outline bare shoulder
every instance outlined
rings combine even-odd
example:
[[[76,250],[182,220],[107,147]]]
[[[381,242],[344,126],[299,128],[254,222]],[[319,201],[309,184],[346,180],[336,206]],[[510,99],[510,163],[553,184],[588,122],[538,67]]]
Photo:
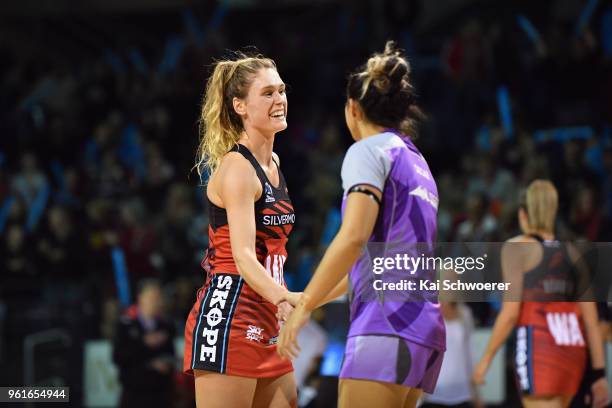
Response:
[[[228,152],[223,158],[215,174],[215,185],[217,191],[222,195],[226,193],[234,194],[238,193],[243,194],[256,194],[261,188],[255,170],[250,162],[239,153],[235,152]]]
[[[256,173],[255,170],[249,161],[241,154],[237,152],[229,152],[222,159],[216,172],[218,179],[223,180],[228,178],[235,182],[240,181],[237,179],[248,179],[245,175],[251,174],[256,177]],[[232,179],[236,178],[236,180]]]
[[[276,152],[272,152],[272,155],[274,159],[280,168],[280,159],[277,153]]]
[[[513,262],[514,261],[525,260],[525,256],[526,257],[530,256],[533,251],[529,250],[533,248],[532,245],[515,245],[518,243],[530,243],[537,242],[535,239],[527,235],[522,234],[509,239],[502,244],[502,251],[505,256],[509,258],[514,258]]]

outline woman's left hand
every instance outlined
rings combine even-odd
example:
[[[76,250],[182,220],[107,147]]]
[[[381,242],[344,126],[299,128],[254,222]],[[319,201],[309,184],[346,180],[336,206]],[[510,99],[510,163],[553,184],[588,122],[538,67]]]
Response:
[[[283,301],[278,304],[277,309],[276,317],[278,321],[281,325],[288,319],[294,308],[291,304],[285,301]]]
[[[295,359],[299,353],[300,348],[297,342],[297,336],[302,327],[306,324],[310,317],[310,311],[307,311],[303,303],[299,303],[295,308],[282,327],[279,336],[277,347],[277,352],[281,357]]]

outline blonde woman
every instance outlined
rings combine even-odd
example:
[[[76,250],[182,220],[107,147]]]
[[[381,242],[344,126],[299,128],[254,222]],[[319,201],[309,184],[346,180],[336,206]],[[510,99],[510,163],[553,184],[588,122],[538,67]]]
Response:
[[[523,234],[509,240],[502,250],[502,270],[505,279],[522,290],[513,294],[521,297],[522,302],[505,302],[497,318],[487,347],[473,374],[473,381],[477,384],[483,384],[487,370],[497,351],[516,326],[517,330],[515,365],[517,383],[522,394],[523,405],[528,408],[548,407],[553,408],[566,407],[578,390],[585,367],[588,351],[596,375],[592,386],[594,407],[602,407],[607,404],[608,392],[604,369],[604,355],[602,339],[599,331],[595,304],[591,302],[574,302],[570,288],[575,288],[578,282],[571,272],[578,257],[575,249],[568,245],[562,245],[555,240],[554,225],[558,204],[558,194],[553,184],[547,180],[535,180],[529,186],[518,215]]]
[[[295,407],[297,397],[292,365],[276,354],[276,341],[279,330],[277,303],[285,314],[291,307],[281,301],[288,294],[283,277],[283,265],[287,255],[285,246],[295,218],[285,181],[279,167],[279,158],[273,151],[275,135],[287,127],[287,101],[285,86],[278,73],[274,61],[266,57],[237,54],[237,59],[217,61],[205,91],[201,120],[201,138],[196,166],[199,172],[205,166],[210,174],[206,190],[210,214],[208,262],[210,266],[205,284],[198,293],[196,302],[188,317],[185,330],[184,372],[195,374],[196,403],[199,408],[232,407]]]

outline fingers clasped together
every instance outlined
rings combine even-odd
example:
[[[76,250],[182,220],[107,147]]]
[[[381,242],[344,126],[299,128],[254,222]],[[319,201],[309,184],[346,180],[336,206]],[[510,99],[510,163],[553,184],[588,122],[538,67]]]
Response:
[[[305,302],[302,301],[302,293],[298,292],[289,292],[278,305],[277,317],[281,325],[281,330],[278,338],[277,347],[277,352],[281,357],[294,359],[298,356],[300,349],[297,341],[297,337],[299,332],[309,319],[310,315],[310,311],[306,309]]]

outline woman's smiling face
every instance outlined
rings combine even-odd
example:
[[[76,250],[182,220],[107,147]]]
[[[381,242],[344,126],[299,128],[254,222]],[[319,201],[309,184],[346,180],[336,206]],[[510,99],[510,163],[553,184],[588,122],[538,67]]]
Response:
[[[245,130],[251,129],[255,129],[265,135],[274,134],[287,128],[287,123],[286,119],[288,106],[284,83],[275,69],[271,68],[262,68],[257,73],[253,79],[246,98],[239,103],[240,109],[236,111],[242,117]]]

